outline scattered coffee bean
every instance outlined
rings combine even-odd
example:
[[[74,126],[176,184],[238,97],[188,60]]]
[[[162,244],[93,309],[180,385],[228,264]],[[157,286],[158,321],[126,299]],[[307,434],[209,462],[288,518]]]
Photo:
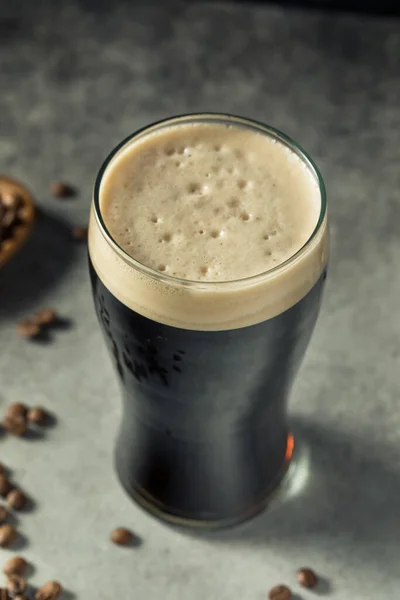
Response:
[[[317,575],[312,569],[308,568],[302,568],[297,571],[296,575],[298,583],[302,586],[306,588],[312,589],[317,585],[318,581]]]
[[[19,595],[23,594],[27,586],[27,582],[25,578],[20,575],[14,574],[10,574],[8,578],[6,586],[8,591],[12,597],[19,594]]]
[[[1,474],[0,477],[0,495],[4,497],[6,497],[11,490],[12,489],[12,485],[8,478],[5,475]]]
[[[127,545],[131,543],[133,539],[133,533],[129,530],[125,528],[120,527],[113,530],[111,534],[111,539],[114,544],[121,545]]]
[[[6,499],[9,506],[14,509],[17,510],[21,510],[26,506],[27,500],[26,496],[24,494],[21,490],[17,489],[13,489],[13,490],[9,492]]]
[[[25,419],[27,415],[27,409],[25,405],[21,403],[17,402],[9,405],[6,410],[6,416],[10,417],[11,418],[21,418]]]
[[[25,418],[17,417],[12,418],[7,415],[3,420],[3,425],[6,430],[11,434],[17,436],[21,436],[25,433],[27,424]]]
[[[31,409],[28,412],[27,418],[29,422],[37,425],[41,425],[45,424],[48,419],[48,415],[44,409],[40,407],[35,407]]]
[[[49,187],[50,189],[51,194],[58,198],[65,198],[70,197],[74,195],[74,191],[72,187],[68,184],[64,182],[58,181],[60,182],[55,182],[51,183]]]
[[[0,506],[0,524],[4,524],[8,517],[8,511],[6,507],[4,506]]]
[[[286,586],[281,584],[274,587],[269,591],[269,595],[268,596],[269,600],[290,600],[292,597],[292,593],[289,587]]]
[[[81,226],[77,226],[73,228],[72,233],[72,237],[77,241],[87,241],[88,229],[89,228]]]
[[[26,561],[23,557],[17,556],[9,559],[3,566],[3,571],[7,576],[14,575],[23,575],[26,570],[28,565]]]
[[[15,540],[17,536],[17,532],[13,526],[8,524],[0,526],[0,546],[3,547],[8,547],[12,545]]]
[[[38,312],[35,318],[35,322],[40,326],[48,326],[54,324],[54,323],[57,319],[57,315],[54,309],[48,308],[47,309],[43,309]]]
[[[62,592],[62,587],[57,581],[52,581],[47,583],[43,586],[37,591],[35,596],[35,600],[57,600]]]
[[[20,336],[28,339],[32,339],[36,337],[40,334],[41,330],[39,325],[35,322],[29,319],[25,319],[20,321],[17,325],[17,332]]]

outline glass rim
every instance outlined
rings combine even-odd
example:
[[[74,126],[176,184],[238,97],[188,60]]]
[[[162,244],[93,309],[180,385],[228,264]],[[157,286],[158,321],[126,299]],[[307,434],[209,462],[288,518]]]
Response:
[[[94,214],[101,233],[113,250],[129,265],[141,273],[166,284],[182,287],[209,290],[247,287],[273,277],[295,262],[304,254],[319,232],[324,222],[327,210],[326,189],[321,173],[310,155],[290,137],[279,130],[256,120],[226,113],[206,112],[208,113],[191,113],[174,116],[159,120],[143,127],[126,137],[111,151],[103,162],[95,180],[93,196]],[[196,123],[215,123],[235,125],[255,130],[279,141],[291,150],[299,157],[314,176],[319,188],[321,203],[319,217],[315,227],[308,239],[299,250],[285,261],[274,267],[260,273],[243,278],[231,280],[215,281],[190,280],[162,273],[142,263],[127,253],[115,240],[106,226],[101,212],[100,201],[100,188],[104,174],[114,158],[122,149],[135,140],[148,135],[160,129],[191,122]]]

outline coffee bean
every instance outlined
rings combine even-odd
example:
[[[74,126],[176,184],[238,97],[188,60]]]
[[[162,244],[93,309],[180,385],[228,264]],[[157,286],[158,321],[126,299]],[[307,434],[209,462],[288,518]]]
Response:
[[[15,540],[17,536],[17,532],[13,526],[8,524],[0,526],[0,546],[3,547],[8,547],[12,545],[12,544]]]
[[[7,415],[3,420],[3,425],[6,430],[11,434],[17,436],[21,436],[25,433],[26,429],[26,419],[24,418],[16,417],[12,418]]]
[[[12,488],[12,484],[11,483],[5,475],[1,474],[0,477],[0,495],[4,497],[6,497],[9,492],[10,492]]]
[[[111,534],[111,539],[114,544],[121,545],[127,545],[131,543],[133,539],[133,533],[129,530],[125,528],[120,527],[113,530]]]
[[[46,326],[54,324],[54,323],[57,319],[57,315],[54,309],[50,308],[46,308],[48,309],[43,309],[37,313],[36,317],[35,318],[35,323],[40,326]]]
[[[0,251],[2,251],[5,253],[9,251],[11,247],[15,246],[14,245],[14,242],[10,239],[3,239],[3,241],[0,247]],[[1,223],[0,226],[0,244],[1,242],[1,237],[2,239],[1,232]]]
[[[45,424],[48,419],[48,415],[44,409],[40,407],[34,407],[28,411],[28,415],[27,416],[28,422],[38,425],[42,425]]]
[[[6,587],[11,596],[19,595],[23,594],[27,586],[27,582],[25,578],[20,575],[12,574],[8,576]]]
[[[1,224],[3,228],[8,229],[10,229],[17,219],[16,212],[13,208],[8,208],[10,209],[6,209],[2,216],[1,220]]]
[[[9,559],[3,566],[3,573],[9,576],[12,575],[23,575],[27,568],[28,564],[24,558],[19,556],[17,556]]]
[[[1,204],[7,209],[18,209],[21,204],[21,198],[16,192],[10,191],[4,191],[2,192],[1,193]]]
[[[17,210],[17,218],[20,222],[24,223],[30,221],[32,214],[31,208],[29,207],[22,207]]]
[[[26,506],[27,500],[26,496],[24,494],[21,490],[17,489],[13,489],[13,490],[9,492],[6,499],[9,506],[14,509],[17,510],[21,510]]]
[[[25,419],[27,415],[27,409],[25,405],[21,403],[17,402],[16,402],[9,405],[6,410],[6,416],[10,417],[11,418],[21,418]]]
[[[49,187],[50,189],[51,194],[58,198],[65,198],[70,197],[74,195],[74,191],[72,187],[68,184],[64,182],[58,181],[60,182],[55,182],[51,183]]]
[[[297,571],[296,575],[298,583],[302,586],[306,588],[312,589],[317,585],[318,581],[317,575],[312,569],[308,568],[302,568]]]
[[[292,593],[289,587],[286,586],[281,584],[274,587],[269,591],[269,595],[268,596],[269,600],[290,600],[292,597]]]
[[[89,228],[81,226],[77,226],[73,228],[72,233],[72,237],[77,241],[87,241],[88,229]]]
[[[0,524],[2,524],[7,520],[8,516],[8,511],[6,507],[4,506],[0,506]]]
[[[32,339],[36,337],[40,334],[41,330],[40,326],[35,322],[29,319],[25,319],[20,321],[17,325],[17,332],[20,336],[28,339]]]
[[[57,581],[52,581],[47,583],[43,586],[37,591],[35,596],[35,600],[57,600],[62,592],[62,587]]]

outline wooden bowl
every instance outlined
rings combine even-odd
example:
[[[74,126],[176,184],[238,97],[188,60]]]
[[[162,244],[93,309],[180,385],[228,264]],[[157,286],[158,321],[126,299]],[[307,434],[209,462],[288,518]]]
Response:
[[[0,243],[0,268],[5,265],[22,246],[30,234],[34,223],[35,215],[35,208],[33,198],[29,191],[20,183],[10,178],[6,177],[0,176],[0,193],[10,193],[16,195],[20,200],[20,204],[18,208],[18,212],[21,216],[20,222],[15,226],[11,237],[1,242]]]

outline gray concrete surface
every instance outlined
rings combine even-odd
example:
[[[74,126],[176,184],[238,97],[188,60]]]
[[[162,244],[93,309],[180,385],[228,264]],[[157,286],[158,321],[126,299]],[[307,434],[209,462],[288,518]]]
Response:
[[[42,405],[53,411],[59,422],[40,439],[1,439],[0,459],[13,470],[13,477],[35,500],[34,510],[17,518],[23,536],[19,551],[34,563],[33,584],[58,577],[70,592],[64,598],[179,600],[264,600],[270,586],[282,581],[294,584],[294,570],[306,562],[327,578],[319,592],[337,600],[370,600],[399,597],[400,398],[399,237],[400,202],[399,83],[400,28],[398,21],[284,9],[270,6],[204,2],[191,4],[155,2],[146,8],[135,2],[24,2],[1,2],[0,41],[0,165],[3,172],[21,179],[31,188],[43,213],[26,249],[0,274],[0,409],[13,400]],[[332,256],[324,306],[308,355],[294,390],[290,407],[293,426],[303,444],[302,461],[287,492],[263,516],[238,529],[213,536],[194,536],[175,531],[147,516],[124,495],[112,470],[112,448],[120,412],[117,384],[94,317],[88,282],[85,247],[73,244],[69,238],[70,225],[87,220],[92,184],[101,161],[116,142],[140,126],[169,114],[199,110],[227,111],[255,117],[279,127],[297,139],[317,159],[328,185],[332,230]],[[71,328],[55,332],[51,344],[37,345],[20,341],[15,332],[15,321],[48,304],[73,323]],[[144,541],[139,549],[118,549],[108,543],[109,530],[120,524],[132,527]],[[78,186],[79,197],[58,202],[48,194],[48,182],[62,178]],[[305,600],[316,596],[307,591],[298,596]],[[3,550],[0,561],[13,553]]]

